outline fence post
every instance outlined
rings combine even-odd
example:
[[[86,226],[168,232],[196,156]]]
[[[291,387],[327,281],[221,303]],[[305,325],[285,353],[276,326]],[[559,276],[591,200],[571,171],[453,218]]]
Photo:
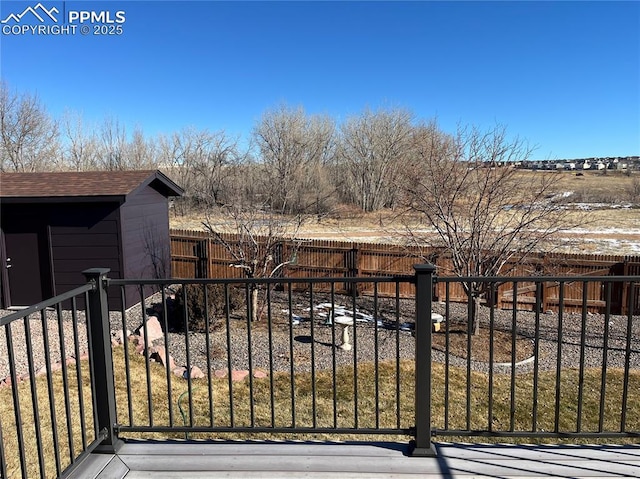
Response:
[[[436,452],[431,442],[431,371],[432,315],[433,285],[436,266],[428,264],[414,265],[416,285],[415,358],[415,438],[411,445],[411,456],[435,456]]]
[[[83,271],[87,281],[95,283],[95,289],[89,292],[89,303],[87,307],[90,325],[90,360],[92,365],[95,403],[94,420],[97,420],[97,431],[106,430],[107,435],[95,452],[114,454],[124,442],[117,438],[114,428],[117,422],[116,415],[115,390],[113,371],[113,360],[112,355],[106,282],[109,268],[93,268]]]

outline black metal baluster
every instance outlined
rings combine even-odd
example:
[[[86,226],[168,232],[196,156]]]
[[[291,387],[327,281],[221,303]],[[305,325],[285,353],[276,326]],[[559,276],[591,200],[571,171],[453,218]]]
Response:
[[[629,386],[629,381],[631,353],[632,333],[633,316],[635,299],[635,288],[636,284],[634,282],[630,282],[629,289],[629,297],[626,337],[625,360],[624,373],[621,418],[621,424],[620,428],[621,432],[626,432],[626,423]]]
[[[515,429],[516,397],[516,382],[515,378],[516,374],[516,343],[517,321],[518,284],[515,280],[512,284],[513,285],[512,294],[512,319],[511,338],[512,342],[511,349],[511,367],[510,390],[510,422],[509,431],[514,433]]]
[[[45,310],[41,310],[40,314],[42,327],[44,353],[46,374],[47,376],[47,385],[51,419],[51,423],[55,462],[57,475],[59,476],[62,471],[60,454],[60,450],[57,421],[55,396],[53,387],[53,383],[50,352],[50,345],[48,329],[48,323]]]
[[[449,396],[450,374],[450,283],[448,280],[445,284],[445,366],[444,389],[444,429],[449,430]]]
[[[395,363],[395,368],[396,372],[395,377],[396,409],[396,426],[399,430],[402,422],[401,395],[401,374],[400,351],[400,282],[396,279],[395,286],[395,356],[396,354]]]
[[[146,380],[147,396],[148,423],[151,428],[154,424],[153,415],[153,405],[152,386],[150,366],[150,353],[149,349],[153,346],[152,342],[149,340],[147,320],[146,309],[144,294],[144,287],[140,285],[138,286],[139,291],[142,323],[144,339],[143,345],[144,349],[145,371]]]
[[[495,294],[495,283],[491,282],[489,286],[490,308],[489,315],[490,313],[489,322],[489,373],[488,396],[488,428],[489,432],[493,431],[493,400],[494,366],[494,343],[495,321],[495,306],[494,302]]]
[[[274,375],[273,339],[272,305],[271,288],[267,286],[267,321],[268,333],[269,355],[269,377],[270,401],[271,427],[275,427],[275,416]]]
[[[72,464],[76,456],[74,447],[73,432],[69,391],[69,384],[68,377],[66,348],[63,319],[62,314],[61,303],[56,304],[56,313],[58,321],[58,327],[60,346],[60,359],[62,371],[64,402],[67,430],[67,435],[69,450],[70,461]]]
[[[581,432],[582,428],[582,420],[583,400],[585,369],[585,356],[586,334],[587,312],[587,305],[588,285],[588,281],[582,281],[582,313],[580,341],[579,381],[577,411],[576,432]]]
[[[540,331],[540,315],[543,307],[542,302],[542,293],[543,287],[542,282],[538,281],[537,280],[536,285],[535,323],[534,344],[534,360],[533,383],[532,432],[537,432],[538,412],[538,394],[539,372],[539,353]]]
[[[290,375],[291,397],[292,428],[296,428],[296,412],[295,389],[295,376],[294,353],[293,323],[293,310],[292,295],[293,283],[291,283],[288,292],[288,313],[289,335],[289,344],[290,366]]]
[[[75,296],[71,300],[72,325],[73,329],[76,378],[78,386],[78,407],[81,431],[82,449],[86,450],[87,446],[86,429],[84,398],[82,376],[81,358],[78,327],[77,301]]]
[[[126,309],[125,310],[126,302],[126,296],[125,287],[123,284],[120,288],[121,310],[121,317],[123,329],[123,342],[124,350],[125,376],[127,399],[127,404],[129,419],[129,425],[134,426],[133,399],[131,381],[131,376],[129,352],[129,347],[127,322]]]
[[[356,318],[357,307],[356,300],[358,285],[355,281],[352,285],[352,314],[353,322],[352,320],[353,338],[353,374],[354,406],[354,428],[358,428],[359,423],[358,418],[358,356],[357,341]]]
[[[207,388],[209,411],[209,426],[213,428],[214,420],[214,393],[212,379],[211,349],[210,326],[208,286],[207,284],[202,284],[203,288],[204,296],[205,331],[207,376]]]
[[[169,349],[169,326],[168,322],[167,299],[164,285],[161,292],[163,317],[164,333],[165,364],[168,396],[168,405],[169,423],[170,427],[174,427],[174,418],[172,394],[172,377],[171,364]],[[126,348],[125,350],[125,356],[126,354]]]
[[[604,322],[603,345],[602,367],[601,378],[599,414],[599,420],[598,431],[603,433],[604,427],[605,405],[608,358],[609,336],[609,328],[611,305],[611,282],[607,281],[605,284],[605,313]]]
[[[337,379],[336,374],[337,374],[336,345],[335,302],[335,282],[331,280],[330,287],[330,296],[331,308],[329,314],[329,319],[331,322],[332,348],[332,382],[333,416],[333,427],[337,429]]]
[[[556,371],[555,409],[554,428],[554,432],[559,433],[560,415],[561,391],[562,350],[563,338],[564,299],[565,289],[565,284],[563,280],[559,284],[559,299],[558,322],[557,352]]]
[[[94,349],[91,321],[91,313],[89,308],[90,300],[89,291],[85,295],[85,314],[89,351],[88,358],[90,375],[92,406],[92,414],[94,429],[94,437],[98,438],[100,433],[99,431],[97,398],[95,392],[97,390],[96,383],[95,364],[91,353]]]
[[[475,316],[479,314],[479,311],[476,311],[476,307],[472,293],[472,285],[468,283],[467,307],[468,311],[467,318],[468,316],[467,325],[467,342],[466,349],[467,347],[466,376],[466,429],[467,431],[471,430],[471,378],[472,356],[472,341],[473,325],[474,317],[477,322],[480,318]]]
[[[192,368],[190,352],[189,339],[190,330],[189,329],[189,314],[187,306],[187,299],[186,284],[182,284],[182,292],[184,323],[184,335],[186,358],[186,373],[188,398],[189,412],[189,427],[194,427],[193,410],[193,396],[192,373]]]
[[[252,428],[255,427],[255,401],[254,392],[253,373],[254,375],[253,366],[252,341],[252,320],[254,312],[253,308],[258,306],[253,304],[252,300],[253,296],[253,292],[247,283],[246,291],[247,297],[247,346],[248,350],[249,392],[250,418],[250,424]],[[252,283],[251,287],[258,289],[258,284]]]
[[[379,348],[378,327],[377,323],[378,319],[378,282],[373,282],[374,290],[374,310],[373,314],[374,332],[374,355],[375,377],[375,424],[376,429],[380,429],[380,400],[379,377]]]
[[[18,446],[18,452],[20,459],[20,466],[22,478],[27,479],[27,469],[25,451],[25,445],[23,431],[23,426],[20,402],[19,397],[17,375],[15,367],[15,358],[13,346],[13,341],[11,331],[11,324],[5,324],[5,337],[6,341],[11,382],[15,421]],[[26,336],[27,340],[27,347],[30,347],[30,343],[29,336]],[[27,354],[27,358],[33,358],[28,349]],[[23,322],[28,321],[28,318],[23,318]],[[41,451],[41,446],[38,444],[38,450]],[[32,401],[33,399],[33,390],[32,392]],[[35,437],[38,441],[38,436]]]
[[[313,282],[310,282],[309,287],[310,315],[309,319],[310,323],[311,351],[311,383],[312,405],[312,425],[314,429],[317,428],[317,398],[316,383],[315,360],[315,345],[314,322],[314,293]]]
[[[232,378],[232,352],[230,314],[230,312],[229,283],[224,284],[225,301],[226,311],[225,310],[226,331],[227,353],[228,384],[229,396],[229,409],[230,427],[235,427],[234,406],[233,381]]]

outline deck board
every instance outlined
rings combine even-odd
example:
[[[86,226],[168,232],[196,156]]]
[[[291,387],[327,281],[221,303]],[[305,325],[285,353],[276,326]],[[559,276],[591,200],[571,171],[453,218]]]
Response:
[[[555,446],[464,444],[436,444],[437,457],[424,458],[408,457],[408,445],[393,443],[374,443],[254,442],[154,442],[134,441],[125,444],[119,451],[116,458],[129,470],[125,479],[174,478],[192,478],[197,479],[226,477],[231,478],[285,478],[299,477],[313,479],[334,477],[358,479],[369,478],[445,478],[467,479],[474,477],[526,479],[536,477],[587,478],[592,479],[605,478],[640,477],[640,445],[628,446]],[[103,474],[78,476],[111,479],[105,467]],[[114,469],[119,474],[123,469]]]
[[[67,479],[83,479],[87,477],[97,477],[115,456],[111,454],[91,454],[84,458],[81,463],[77,465],[76,469],[69,475]]]

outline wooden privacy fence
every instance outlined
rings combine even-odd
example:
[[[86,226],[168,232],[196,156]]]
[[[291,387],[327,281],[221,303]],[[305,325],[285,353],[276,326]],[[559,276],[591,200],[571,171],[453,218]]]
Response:
[[[275,256],[281,261],[292,261],[283,274],[290,278],[309,278],[369,277],[413,274],[413,265],[427,260],[436,266],[439,276],[450,276],[452,269],[451,261],[444,249],[407,247],[397,245],[323,240],[299,240],[295,242],[284,240],[276,246]],[[539,253],[529,256],[523,261],[507,263],[499,275],[512,276],[640,276],[640,256],[597,255],[553,253]],[[205,232],[171,229],[172,276],[176,278],[243,278],[243,270],[232,267],[234,261],[227,249]],[[640,283],[615,283],[608,292],[604,282],[583,282],[577,277],[574,283],[566,284],[561,293],[565,311],[580,310],[586,297],[587,311],[597,313],[603,313],[607,294],[611,295],[612,314],[627,314],[631,305],[634,314],[640,313]],[[518,284],[517,292],[509,281],[500,285],[492,298],[483,298],[485,302],[494,302],[499,308],[510,308],[515,300],[519,309],[534,310],[537,303],[542,311],[557,311],[561,297],[558,282],[546,281],[541,283]],[[441,300],[448,294],[448,301],[467,302],[468,294],[460,283],[450,284],[448,293],[444,284],[439,282],[434,289],[435,298]],[[334,291],[339,294],[373,294],[373,285],[345,283]],[[401,297],[415,297],[414,284],[401,283],[399,293]],[[377,288],[380,296],[396,296],[392,283]],[[227,234],[222,237],[231,245],[238,239],[235,234]]]

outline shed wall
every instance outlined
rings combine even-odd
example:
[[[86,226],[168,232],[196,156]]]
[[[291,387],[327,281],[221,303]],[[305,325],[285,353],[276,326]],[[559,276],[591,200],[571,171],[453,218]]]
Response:
[[[120,215],[122,227],[122,240],[124,277],[131,279],[140,279],[167,278],[171,277],[171,260],[168,209],[168,198],[148,186],[129,196],[120,209]],[[126,291],[127,306],[134,304],[140,300],[139,293],[133,287]],[[145,291],[145,297],[153,291]]]
[[[51,208],[50,221],[52,260],[53,271],[57,294],[61,293],[83,284],[85,280],[82,271],[90,268],[103,267],[111,269],[110,276],[116,278],[121,278],[123,269],[120,254],[118,203],[76,203],[74,204],[58,204]]]

